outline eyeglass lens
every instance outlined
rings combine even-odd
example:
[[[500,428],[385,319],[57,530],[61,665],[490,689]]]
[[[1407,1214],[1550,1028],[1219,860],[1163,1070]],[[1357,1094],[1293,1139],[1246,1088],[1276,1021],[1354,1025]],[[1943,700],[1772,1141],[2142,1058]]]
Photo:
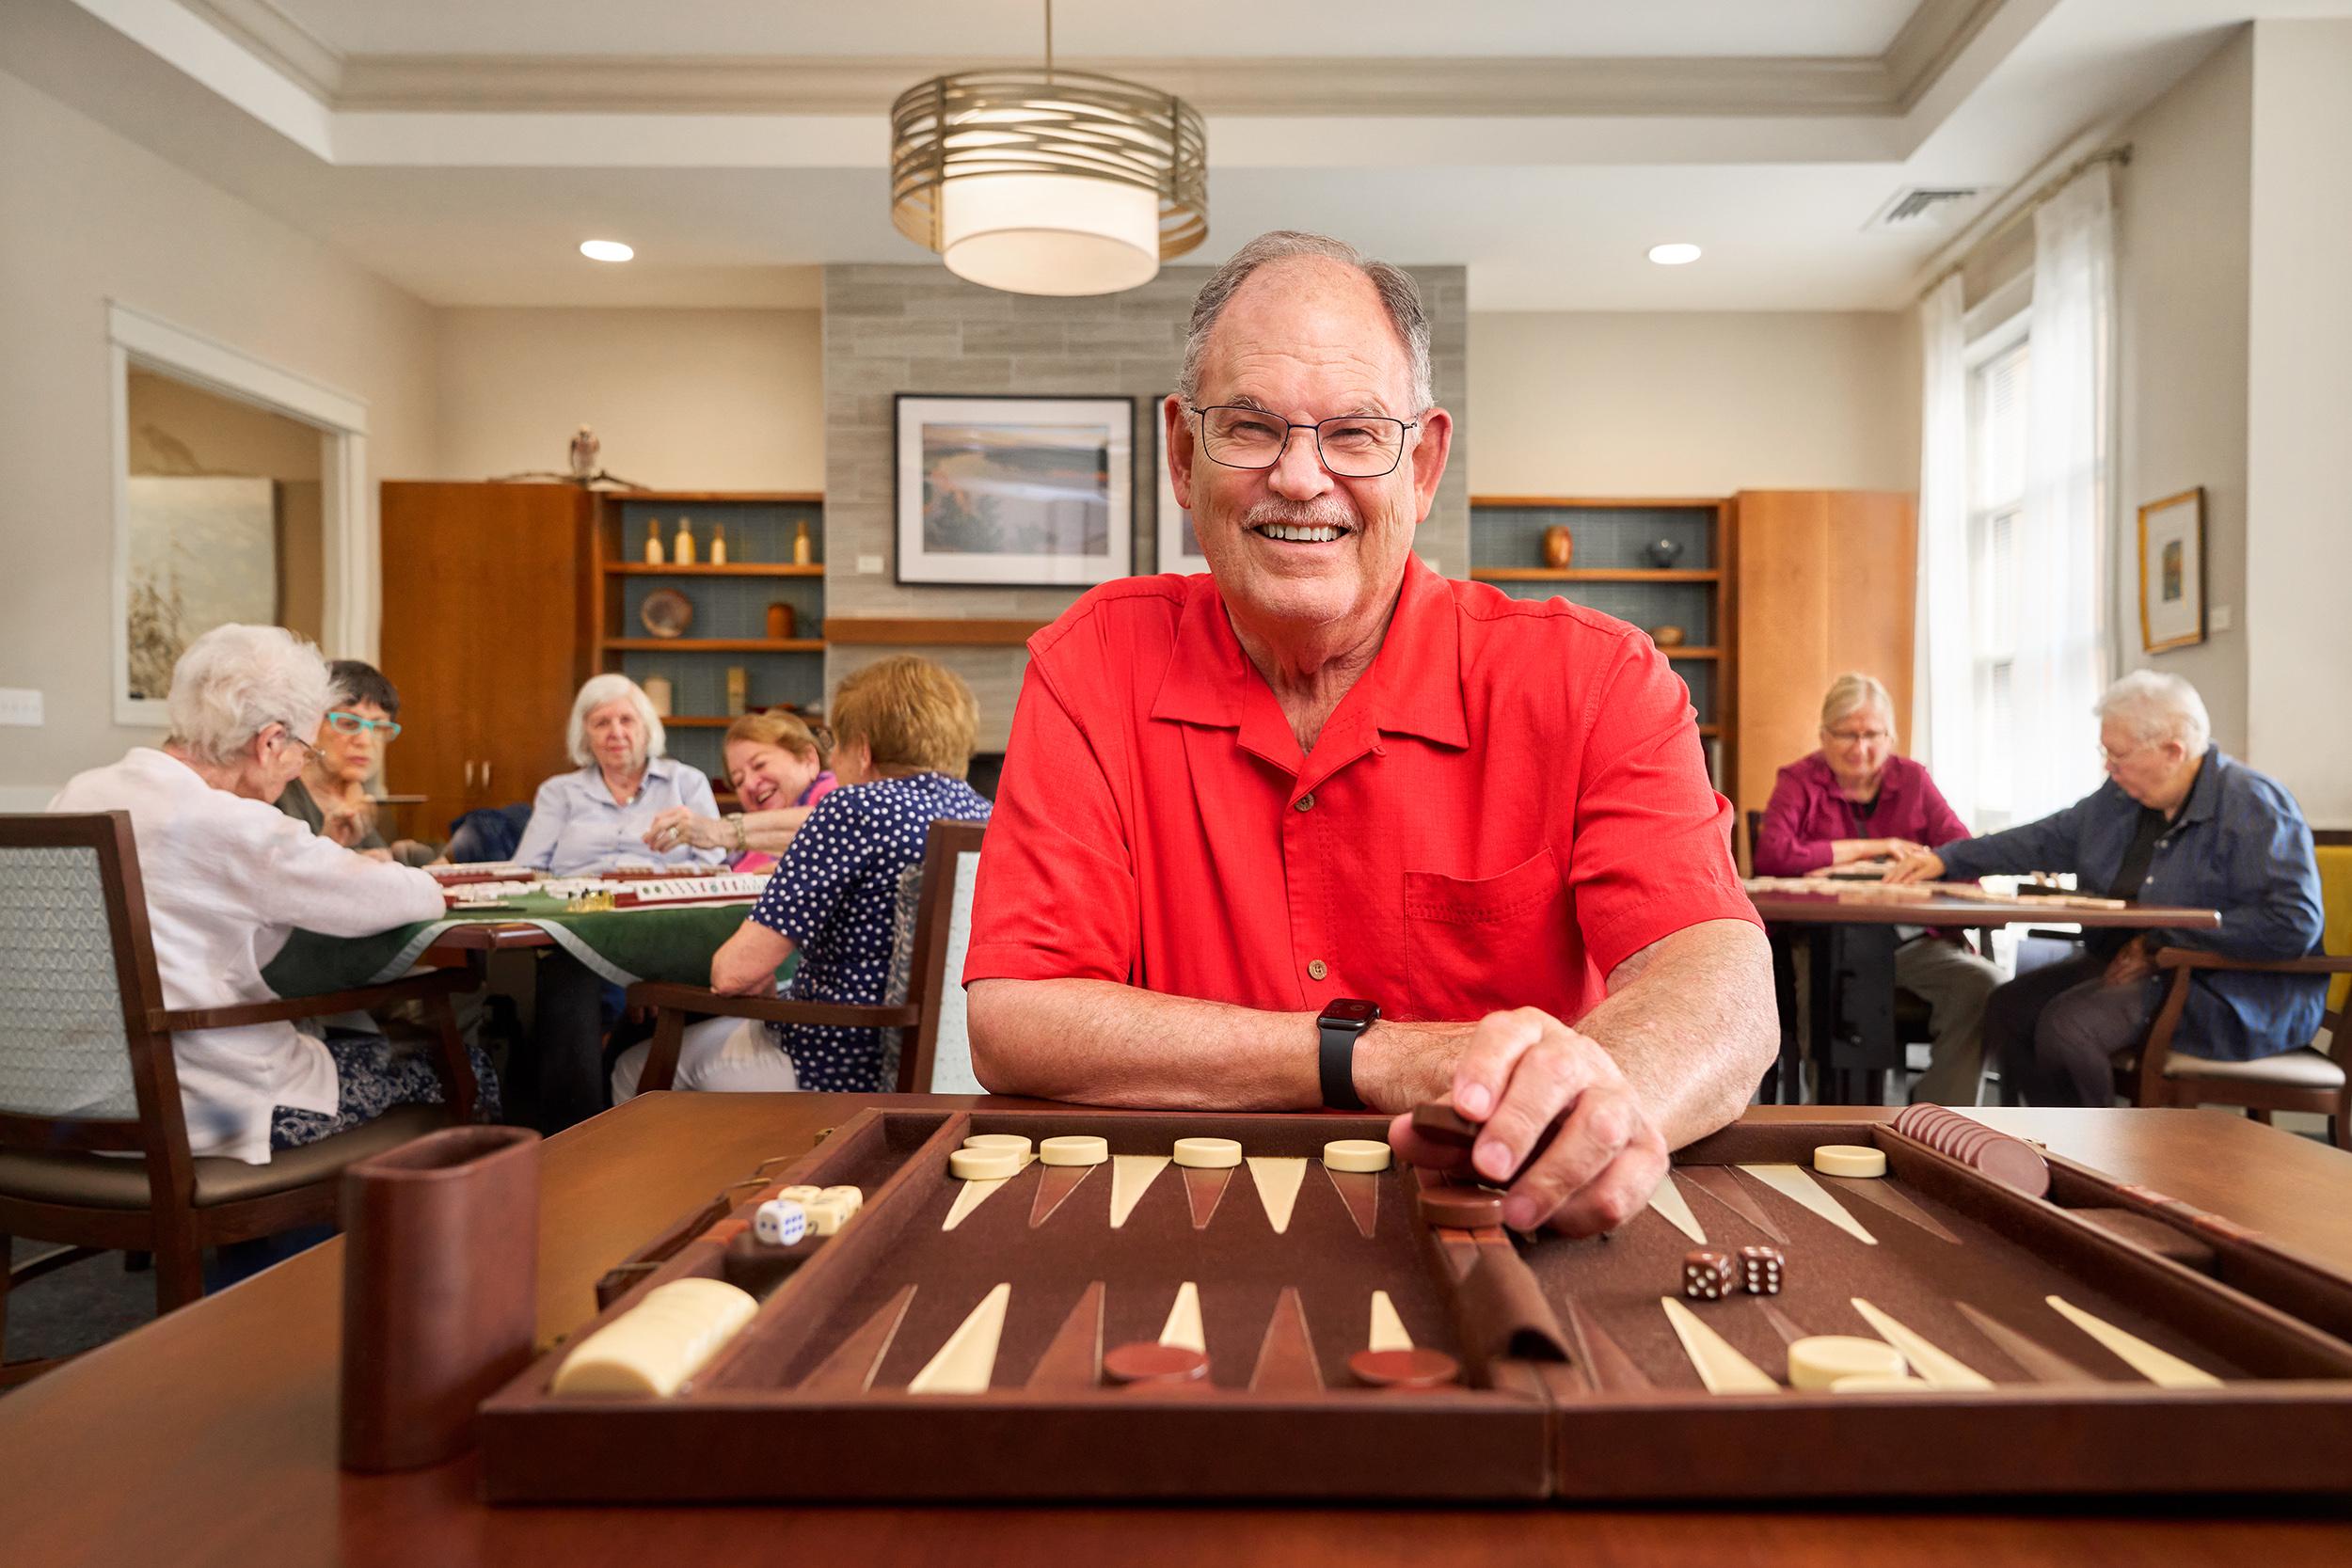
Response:
[[[1332,473],[1344,477],[1379,477],[1394,470],[1400,460],[1405,433],[1409,427],[1405,421],[1376,416],[1339,416],[1310,426],[1294,425],[1263,411],[1222,404],[1200,410],[1204,449],[1209,458],[1228,467],[1263,470],[1278,464],[1293,429],[1311,429],[1321,461]]]

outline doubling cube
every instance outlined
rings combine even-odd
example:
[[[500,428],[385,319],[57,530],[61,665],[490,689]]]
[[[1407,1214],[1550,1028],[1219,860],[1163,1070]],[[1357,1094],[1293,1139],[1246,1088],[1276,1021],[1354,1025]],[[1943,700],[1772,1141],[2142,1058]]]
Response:
[[[1742,1288],[1750,1294],[1779,1294],[1782,1289],[1784,1257],[1778,1248],[1767,1245],[1752,1245],[1740,1248],[1740,1262]]]
[[[808,1216],[803,1205],[794,1201],[779,1198],[762,1203],[755,1212],[754,1234],[760,1243],[771,1245],[787,1246],[799,1243],[807,1233]]]
[[[1710,1249],[1697,1249],[1687,1253],[1684,1264],[1683,1294],[1693,1299],[1717,1300],[1733,1293],[1738,1288],[1739,1275],[1735,1261],[1729,1254]]]

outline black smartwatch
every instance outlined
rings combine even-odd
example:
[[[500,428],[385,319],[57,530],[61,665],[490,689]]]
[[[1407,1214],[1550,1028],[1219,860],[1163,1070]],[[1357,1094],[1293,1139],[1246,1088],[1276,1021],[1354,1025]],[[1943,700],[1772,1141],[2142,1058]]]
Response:
[[[1322,1100],[1327,1109],[1359,1111],[1366,1107],[1353,1085],[1353,1057],[1358,1037],[1381,1016],[1378,1004],[1363,999],[1334,998],[1326,1005],[1316,1021],[1320,1037],[1319,1067]]]

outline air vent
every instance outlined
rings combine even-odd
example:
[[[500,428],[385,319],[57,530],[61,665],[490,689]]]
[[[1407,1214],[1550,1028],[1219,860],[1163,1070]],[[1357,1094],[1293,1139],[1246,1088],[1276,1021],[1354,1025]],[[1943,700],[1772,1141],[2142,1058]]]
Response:
[[[1867,230],[1909,230],[1951,227],[1972,210],[1985,193],[1986,187],[1909,187],[1896,193],[1866,224]]]

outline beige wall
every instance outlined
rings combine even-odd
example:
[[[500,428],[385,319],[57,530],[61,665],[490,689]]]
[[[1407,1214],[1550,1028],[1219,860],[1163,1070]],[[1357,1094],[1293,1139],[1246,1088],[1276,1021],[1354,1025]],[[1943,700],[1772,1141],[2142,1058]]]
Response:
[[[597,431],[603,466],[622,477],[659,488],[814,491],[825,484],[823,390],[818,311],[811,310],[454,309],[442,310],[437,390],[440,467],[435,476],[384,470],[388,477],[473,479],[536,469],[564,470],[572,433],[583,422]]]
[[[2197,686],[2212,715],[2216,739],[2233,754],[2248,754],[2247,568],[2249,229],[2253,57],[2250,30],[2245,30],[2141,114],[2124,133],[2134,155],[2117,182],[2119,497],[2112,614],[2121,670],[2148,667],[2182,675]],[[2207,610],[2230,609],[2233,624],[2197,646],[2151,655],[2143,652],[2139,623],[2137,515],[2138,506],[2201,485],[2205,488]]]
[[[112,537],[108,303],[117,301],[368,402],[373,473],[433,472],[433,311],[338,255],[5,73],[0,73],[0,331],[8,373],[0,379],[0,472],[9,477],[0,507],[0,544],[8,566],[0,582],[0,685],[43,691],[46,726],[0,733],[0,806],[38,805],[64,778],[156,736],[112,721]]]
[[[2294,790],[2315,826],[2352,827],[2352,722],[2347,722],[2344,695],[2352,681],[2352,616],[2345,602],[2352,580],[2352,473],[2346,467],[2347,439],[2352,437],[2352,291],[2345,286],[2352,247],[2352,201],[2344,162],[2352,135],[2352,21],[2258,23],[2254,35],[2248,400],[2248,579],[2244,609],[2249,667],[2248,757]]]
[[[1471,493],[1612,497],[1727,495],[1743,488],[1915,489],[1918,398],[1915,337],[1909,315],[1893,312],[1797,313],[1472,313],[1470,323],[1469,386],[1476,411],[1470,472]]]

